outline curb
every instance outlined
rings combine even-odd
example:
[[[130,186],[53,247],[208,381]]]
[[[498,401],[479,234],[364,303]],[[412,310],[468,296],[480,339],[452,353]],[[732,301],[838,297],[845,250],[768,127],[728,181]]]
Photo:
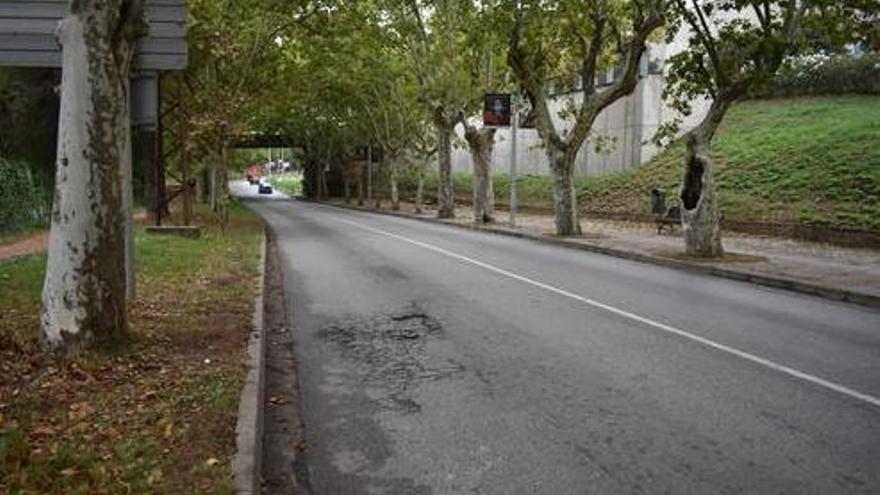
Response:
[[[574,242],[568,240],[501,228],[448,222],[440,219],[420,217],[400,212],[377,210],[357,206],[305,200],[326,206],[410,219],[469,230],[535,241],[567,248],[607,255],[630,260],[684,270],[686,271],[756,284],[824,298],[831,300],[851,303],[873,308],[880,308],[880,296],[820,285],[782,277],[763,275],[713,266],[708,266],[617,249]]]
[[[261,488],[265,369],[265,342],[263,330],[263,300],[267,239],[264,230],[259,271],[258,294],[256,298],[252,325],[253,329],[249,336],[247,350],[249,361],[249,370],[241,393],[236,428],[236,453],[232,462],[235,494],[249,495],[260,494]]]

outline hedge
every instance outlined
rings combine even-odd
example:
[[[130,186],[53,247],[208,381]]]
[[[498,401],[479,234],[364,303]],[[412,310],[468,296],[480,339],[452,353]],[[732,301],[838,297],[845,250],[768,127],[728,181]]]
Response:
[[[833,56],[820,53],[791,58],[785,62],[761,96],[835,95],[850,94],[861,94],[876,95],[880,94],[880,53],[871,53]]]
[[[45,223],[47,218],[48,204],[46,197],[35,182],[30,168],[26,162],[7,160],[0,158],[0,233],[13,233]]]

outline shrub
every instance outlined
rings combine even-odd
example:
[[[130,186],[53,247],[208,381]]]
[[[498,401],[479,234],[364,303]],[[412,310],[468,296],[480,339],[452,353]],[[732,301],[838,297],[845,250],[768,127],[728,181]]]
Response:
[[[831,56],[823,53],[788,58],[761,96],[833,95],[848,94],[880,94],[880,53]]]
[[[10,233],[33,227],[45,222],[48,202],[35,183],[29,166],[23,162],[0,159],[0,233]]]

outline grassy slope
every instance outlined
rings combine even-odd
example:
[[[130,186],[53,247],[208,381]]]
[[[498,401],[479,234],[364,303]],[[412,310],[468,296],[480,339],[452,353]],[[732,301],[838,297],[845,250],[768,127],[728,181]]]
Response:
[[[716,181],[720,194],[723,214],[730,219],[821,223],[880,229],[880,97],[845,96],[753,101],[744,102],[733,107],[725,119],[713,143],[712,154],[716,161]],[[638,168],[594,178],[579,177],[577,183],[582,207],[587,210],[647,212],[649,207],[649,191],[654,184],[664,187],[673,202],[682,171],[683,145],[676,143],[650,162]],[[552,207],[552,182],[549,177],[525,176],[518,181],[518,196],[521,206]],[[470,175],[457,173],[455,188],[460,199],[467,200],[471,191]],[[497,175],[495,179],[496,199],[506,202],[508,182],[506,175]],[[414,188],[415,181],[411,174],[402,181],[408,196]],[[426,190],[431,195],[436,189],[436,177],[429,177]]]
[[[243,381],[246,338],[249,333],[262,227],[252,213],[240,206],[234,206],[226,233],[221,233],[205,210],[199,210],[198,222],[206,226],[201,240],[149,235],[137,229],[138,298],[131,311],[131,344],[109,355],[95,352],[73,359],[41,353],[36,341],[41,289],[46,258],[44,253],[0,262],[0,486],[28,493],[232,493],[229,461],[234,450],[234,430],[239,392]]]
[[[716,161],[716,179],[725,216],[743,220],[792,221],[880,228],[880,97],[847,97],[809,98],[743,102],[730,110],[713,143],[712,154]],[[584,208],[643,211],[647,209],[647,191],[656,183],[675,193],[682,169],[683,146],[678,142],[643,167],[581,183]]]

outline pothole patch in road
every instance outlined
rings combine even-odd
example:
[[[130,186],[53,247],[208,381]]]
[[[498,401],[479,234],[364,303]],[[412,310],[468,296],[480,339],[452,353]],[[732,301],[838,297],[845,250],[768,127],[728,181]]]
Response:
[[[321,338],[337,345],[345,359],[352,361],[361,369],[363,384],[380,392],[372,399],[382,408],[406,414],[421,412],[421,406],[413,397],[413,389],[422,383],[451,377],[465,369],[454,361],[433,356],[426,350],[430,341],[442,339],[443,326],[434,318],[414,305],[399,312],[380,314],[362,319],[338,321],[321,329]]]

